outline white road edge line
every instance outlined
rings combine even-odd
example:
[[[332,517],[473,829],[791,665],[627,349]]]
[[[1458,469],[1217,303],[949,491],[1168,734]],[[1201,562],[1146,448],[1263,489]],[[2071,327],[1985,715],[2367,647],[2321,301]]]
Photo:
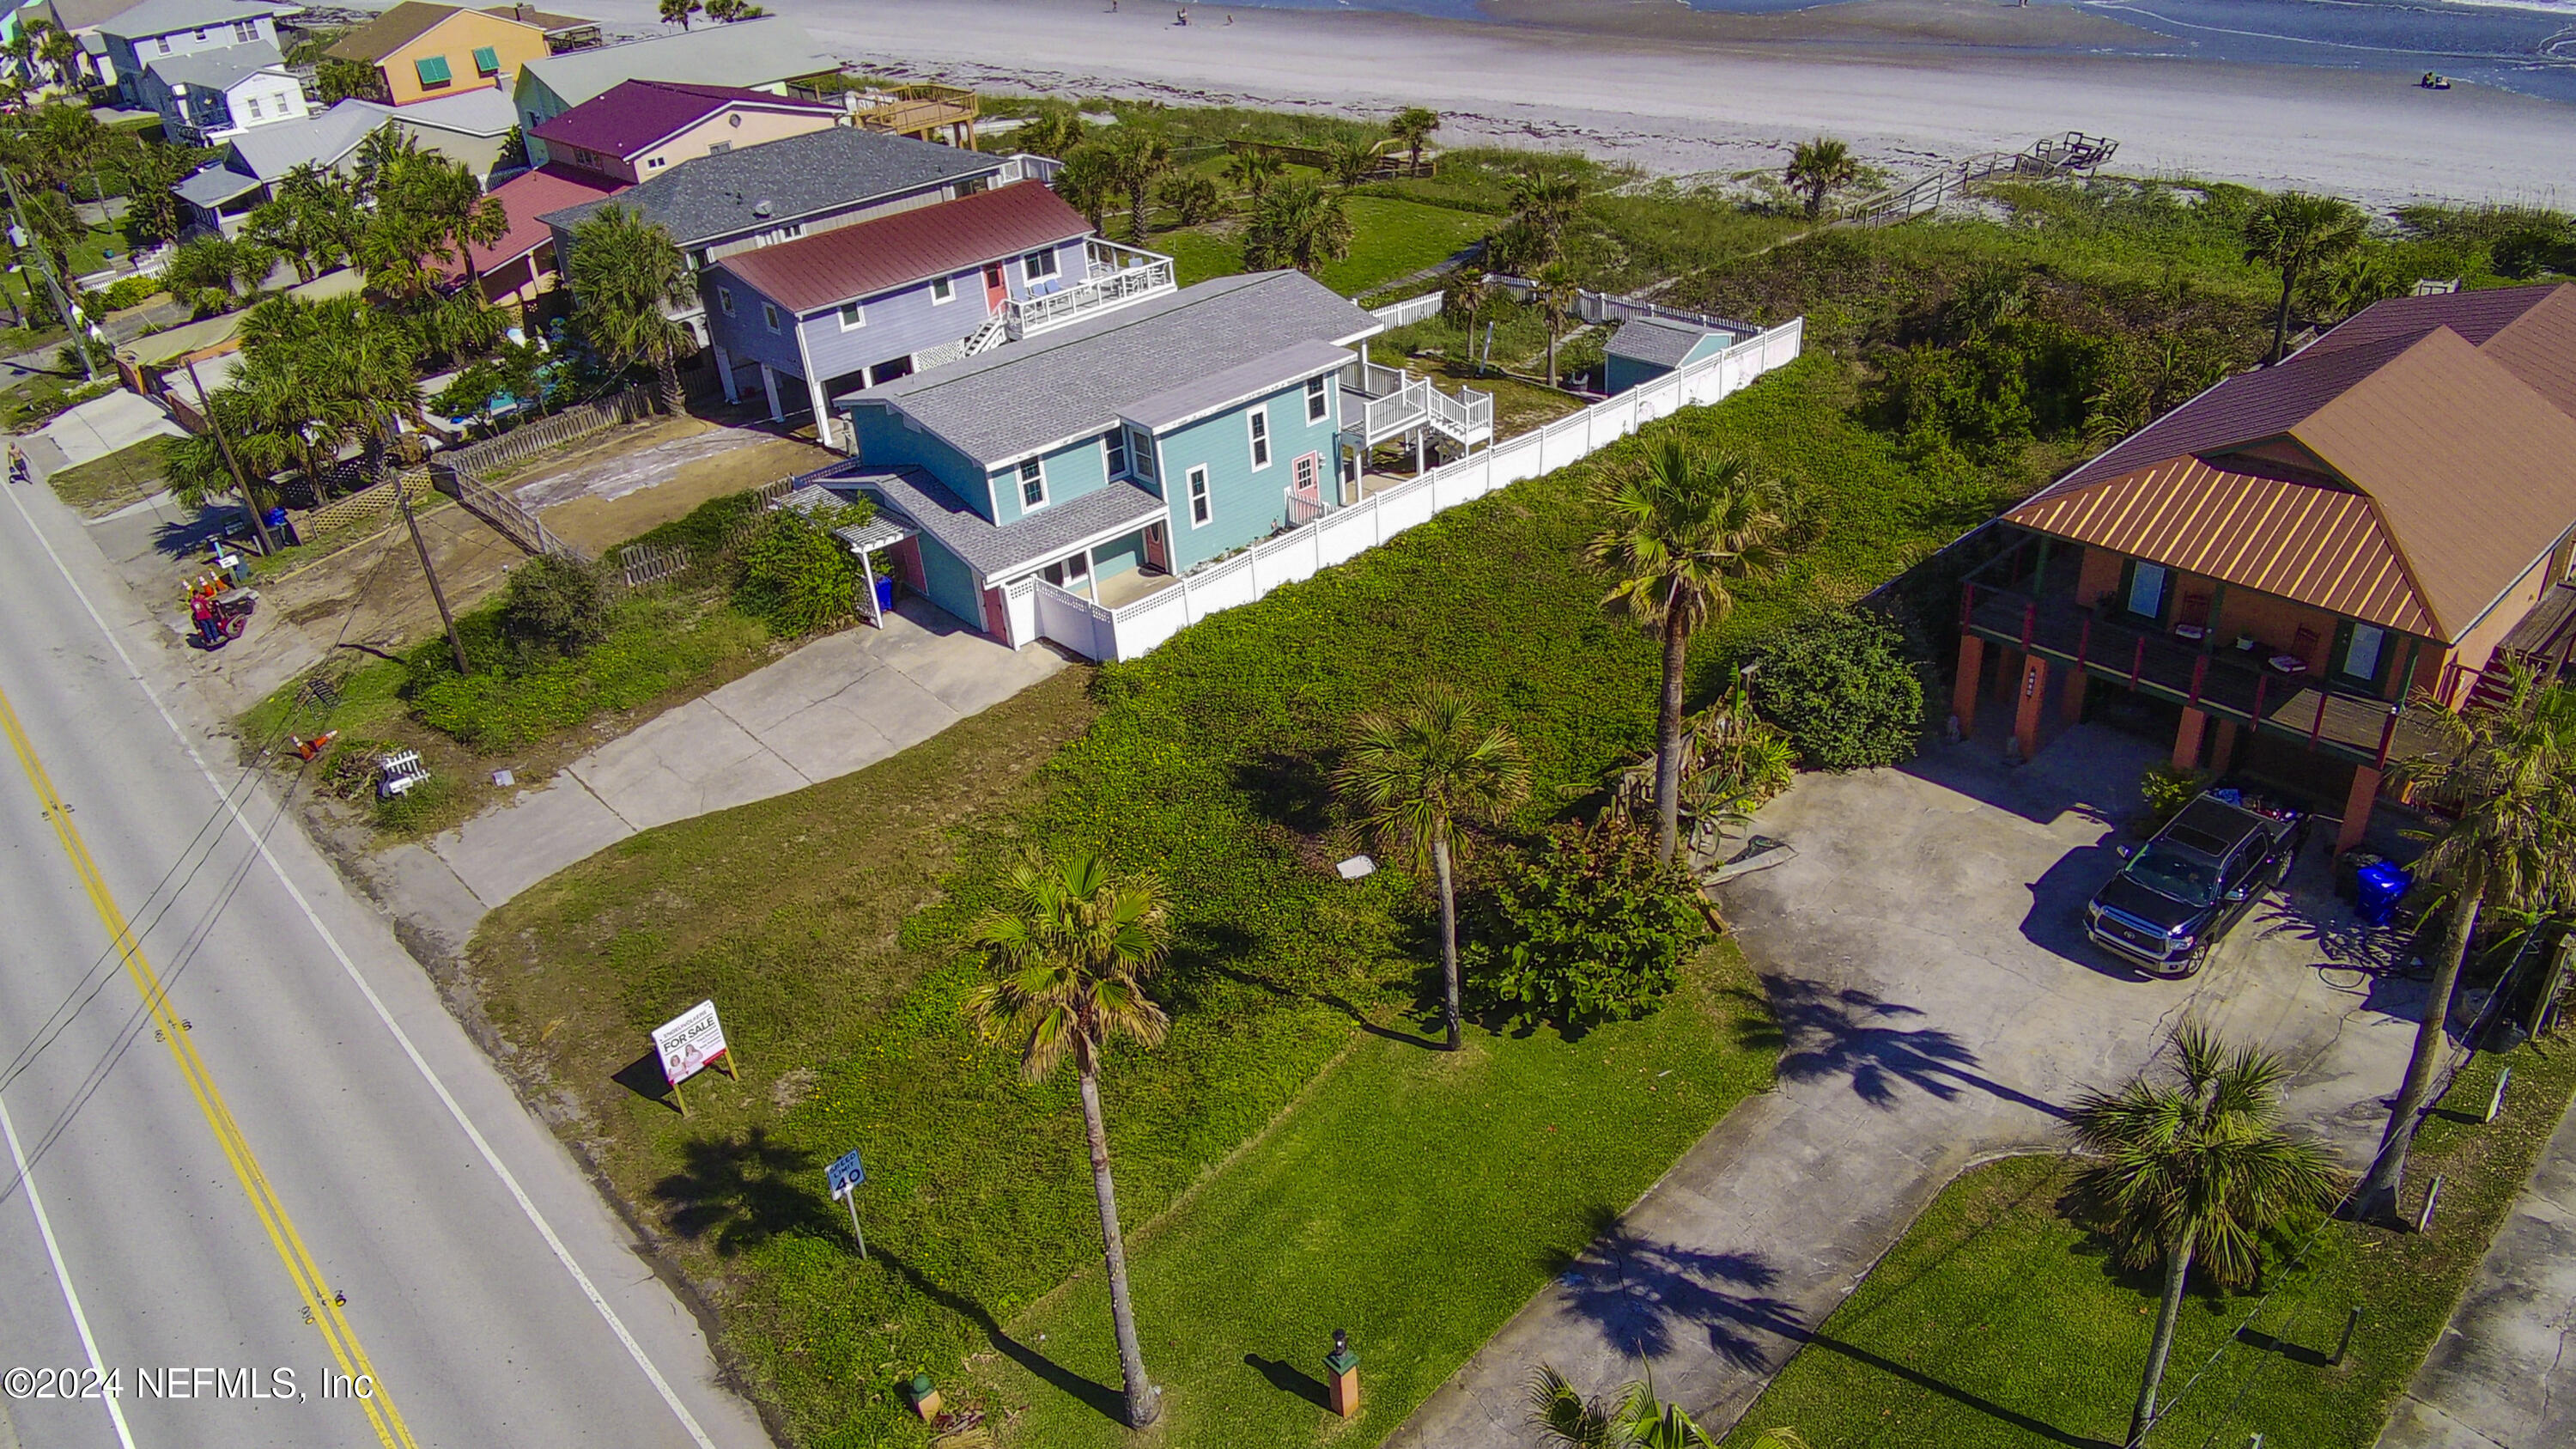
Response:
[[[0,1100],[0,1135],[5,1137],[20,1188],[24,1192],[88,1361],[102,1388],[102,1399],[122,1449],[135,1449],[135,1442],[123,1414],[118,1396],[106,1391],[107,1371],[32,1176],[32,1172],[4,1102]]]
[[[85,611],[213,791],[390,1034],[637,1365],[699,1449],[717,1447],[594,1284],[521,1185],[479,1131],[355,965],[351,957],[279,863],[263,835],[251,825],[104,620],[14,490],[8,490],[11,503]]]

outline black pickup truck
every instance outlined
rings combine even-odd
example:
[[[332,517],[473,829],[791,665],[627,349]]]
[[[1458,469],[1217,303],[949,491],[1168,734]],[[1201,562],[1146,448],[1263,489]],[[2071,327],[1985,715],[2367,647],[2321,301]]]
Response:
[[[2307,814],[2223,788],[2199,795],[2140,849],[2123,851],[2125,864],[2085,907],[2086,932],[2094,942],[2151,974],[2181,977],[2196,973],[2222,935],[2269,889],[2286,877],[2307,834]]]

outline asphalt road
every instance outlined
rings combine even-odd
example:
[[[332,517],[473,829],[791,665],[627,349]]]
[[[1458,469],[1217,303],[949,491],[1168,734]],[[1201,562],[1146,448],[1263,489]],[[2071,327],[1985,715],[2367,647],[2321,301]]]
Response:
[[[141,617],[68,510],[38,491],[13,487],[0,507],[0,858],[0,1303],[0,1442],[59,1449],[147,1446],[614,1446],[618,1449],[749,1449],[769,1442],[745,1404],[722,1388],[697,1323],[641,1260],[572,1162],[448,1015],[421,969],[284,816],[269,782],[245,780],[172,670],[166,627]],[[116,921],[129,921],[140,952],[111,950]]]

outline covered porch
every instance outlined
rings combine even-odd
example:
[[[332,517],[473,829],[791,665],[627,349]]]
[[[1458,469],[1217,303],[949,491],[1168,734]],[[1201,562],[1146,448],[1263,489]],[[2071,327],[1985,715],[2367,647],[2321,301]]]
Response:
[[[2345,802],[2342,849],[2361,839],[2389,763],[2438,748],[2440,736],[2403,694],[2418,665],[2418,640],[2391,641],[2402,653],[2380,668],[2387,684],[2375,690],[2335,676],[2313,626],[2290,625],[2297,635],[2236,648],[2241,627],[2228,624],[2215,599],[2199,621],[2150,622],[2129,615],[2115,596],[2082,597],[2081,582],[2100,567],[2083,546],[2033,536],[1971,573],[1962,586],[1952,713],[1963,733],[1972,733],[1984,698],[1989,655],[1996,655],[1995,686],[2014,710],[2012,740],[2022,759],[2036,753],[2051,704],[2069,722],[2080,718],[2096,680],[2180,708],[2171,759],[2181,769],[2230,760],[2240,732],[2291,746],[2352,769]]]

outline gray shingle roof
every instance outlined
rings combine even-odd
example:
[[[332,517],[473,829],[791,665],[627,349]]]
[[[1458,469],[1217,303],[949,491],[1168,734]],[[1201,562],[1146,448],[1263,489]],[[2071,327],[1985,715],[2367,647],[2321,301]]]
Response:
[[[1606,354],[1670,368],[1680,366],[1691,350],[1714,333],[1658,319],[1632,318],[1621,325],[1604,346]]]
[[[864,491],[876,497],[886,515],[896,517],[929,537],[989,582],[1025,566],[1051,559],[1085,541],[1111,531],[1143,526],[1168,516],[1164,501],[1132,484],[1115,480],[1103,488],[1049,506],[1008,525],[995,525],[965,504],[929,473],[913,468],[883,468],[851,463],[817,476],[815,481],[836,491]]]
[[[256,0],[145,0],[98,23],[102,33],[133,39],[234,23],[239,20],[297,11],[297,5],[261,3]]]
[[[202,169],[183,180],[174,190],[179,197],[203,209],[212,209],[249,192],[262,184],[260,178],[215,165]]]
[[[838,72],[840,60],[825,51],[793,20],[775,16],[729,24],[701,25],[687,32],[570,52],[527,62],[522,71],[552,91],[567,106],[577,106],[632,78],[756,88],[799,76]]]
[[[1381,323],[1323,285],[1295,271],[1279,271],[1220,278],[991,351],[976,358],[845,397],[839,401],[892,405],[968,456],[993,466],[1108,426],[1148,402],[1173,417],[1167,398],[1187,398],[1222,374],[1232,397],[1257,391],[1244,364],[1271,362],[1280,381],[1331,365],[1309,342],[1337,349],[1383,329]]]
[[[168,84],[226,90],[259,71],[272,68],[283,69],[283,58],[277,47],[264,40],[157,58],[145,67]]]
[[[545,215],[545,222],[569,231],[610,203],[625,207],[664,227],[683,249],[773,227],[868,200],[906,194],[976,176],[997,174],[1006,158],[849,127],[836,127],[688,160],[608,200],[587,203]]]
[[[1285,378],[1309,376],[1339,367],[1355,359],[1349,350],[1322,339],[1305,339],[1234,365],[1203,374],[1122,407],[1120,415],[1158,433],[1275,390]]]

